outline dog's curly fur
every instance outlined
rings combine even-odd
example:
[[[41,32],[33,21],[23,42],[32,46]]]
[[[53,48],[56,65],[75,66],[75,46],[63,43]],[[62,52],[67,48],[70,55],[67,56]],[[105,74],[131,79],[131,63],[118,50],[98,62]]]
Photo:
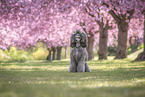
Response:
[[[75,31],[71,36],[70,45],[72,47],[70,55],[71,63],[70,61],[69,72],[91,72],[91,71],[86,61],[88,60],[88,54],[86,49],[87,45],[87,35],[79,30]],[[78,35],[80,39],[79,42],[80,42],[79,44],[81,45],[77,46],[75,45],[77,45],[76,42],[77,38],[76,38],[77,36]]]

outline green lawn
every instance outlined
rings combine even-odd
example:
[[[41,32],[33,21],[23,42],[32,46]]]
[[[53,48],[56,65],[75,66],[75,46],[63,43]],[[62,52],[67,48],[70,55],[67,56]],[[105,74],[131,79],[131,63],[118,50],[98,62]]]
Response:
[[[109,57],[109,59],[100,61],[96,60],[92,61],[88,61],[88,63],[92,71],[93,72],[81,73],[68,73],[69,61],[70,63],[69,59],[58,61],[52,61],[54,62],[46,61],[37,61],[15,62],[1,62],[0,65],[0,97],[145,97],[145,61],[141,62],[131,62],[132,58],[132,57],[122,60],[113,60],[113,57]]]

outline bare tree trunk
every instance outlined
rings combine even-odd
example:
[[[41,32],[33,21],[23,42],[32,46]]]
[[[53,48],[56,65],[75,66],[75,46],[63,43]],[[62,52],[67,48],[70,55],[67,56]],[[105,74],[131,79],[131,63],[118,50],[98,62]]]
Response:
[[[56,48],[54,47],[52,47],[53,55],[53,60],[55,60],[55,56]]]
[[[136,46],[131,46],[131,51],[132,53],[136,51],[137,51],[138,46],[134,45]]]
[[[104,28],[104,24],[103,19],[102,17],[102,22],[98,21],[97,22],[99,26],[99,31],[100,35],[99,40],[99,49],[98,53],[99,57],[99,60],[106,59],[107,59],[107,53],[108,49],[107,45],[108,39],[108,31],[110,26],[108,24],[109,20],[108,19]]]
[[[67,46],[65,46],[65,58],[67,58]]]
[[[87,49],[88,55],[88,60],[93,60],[94,58],[94,53],[93,49],[94,43],[94,34],[91,34],[91,30],[94,29],[93,27],[92,29],[90,29],[89,33],[90,37],[88,37],[88,45],[86,49]],[[83,28],[84,32],[87,34],[86,28]],[[81,23],[83,24],[84,27],[85,25],[85,23]]]
[[[61,60],[61,55],[62,47],[57,47],[57,60]]]
[[[51,50],[52,49],[48,48],[49,53],[47,57],[47,60],[51,60]]]
[[[137,51],[137,49],[141,44],[141,42],[138,42],[138,40],[136,36],[133,43],[132,42],[132,37],[129,38],[129,43],[131,48],[131,52],[133,52]]]
[[[108,29],[105,30],[105,28],[102,28],[100,31],[99,44],[99,49],[98,53],[99,57],[99,60],[106,59],[107,59],[107,53],[108,47],[107,47],[108,33]]]
[[[127,34],[128,30],[128,23],[127,23],[124,21],[122,21],[122,22],[118,24],[118,30],[119,28],[118,37],[118,43],[117,50],[116,54],[115,59],[122,59],[127,57],[127,36],[128,32]]]
[[[88,36],[88,44],[87,48],[88,56],[88,60],[93,60],[94,58],[94,53],[93,49],[94,43],[94,34],[91,34],[89,38]]]

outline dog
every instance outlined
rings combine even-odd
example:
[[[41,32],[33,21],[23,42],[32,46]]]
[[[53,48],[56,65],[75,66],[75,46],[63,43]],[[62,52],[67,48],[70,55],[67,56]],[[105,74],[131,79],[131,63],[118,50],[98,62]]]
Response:
[[[87,45],[87,35],[83,32],[82,32],[79,30],[75,31],[74,32],[71,36],[70,43],[70,47],[72,47],[70,55],[70,60],[71,60],[69,68],[69,72],[91,72],[91,71],[87,63],[88,58],[88,54],[86,49]]]

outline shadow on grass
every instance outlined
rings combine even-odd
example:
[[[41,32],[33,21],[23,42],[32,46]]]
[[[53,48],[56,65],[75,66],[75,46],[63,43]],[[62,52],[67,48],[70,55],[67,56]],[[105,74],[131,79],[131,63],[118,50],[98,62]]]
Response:
[[[92,72],[78,73],[70,73],[68,72],[68,68],[54,69],[44,68],[46,69],[38,68],[29,68],[21,69],[23,68],[14,69],[16,68],[8,69],[0,69],[1,73],[2,74],[0,74],[2,78],[7,79],[8,76],[12,75],[18,78],[21,77],[27,77],[31,79],[38,77],[43,77],[49,80],[49,79],[60,80],[68,80],[73,81],[74,79],[76,80],[80,80],[80,78],[84,78],[84,82],[85,80],[100,81],[114,81],[131,80],[135,78],[140,79],[145,78],[144,73],[145,75],[145,67],[134,67],[132,68],[122,68],[108,69],[92,69],[91,68]],[[81,81],[83,81],[82,79]]]
[[[27,61],[25,60],[18,60],[14,61],[0,61],[0,63],[23,63]]]
[[[5,84],[5,85],[2,90],[3,91],[0,91],[2,97],[35,97],[144,97],[145,95],[144,93],[145,89],[144,87],[135,87],[137,86],[129,87],[105,87],[89,89],[90,88],[70,88],[70,87],[66,85],[62,85],[40,84],[23,84],[18,85],[14,84]]]
[[[60,66],[61,65],[62,66],[66,65],[67,67],[70,63],[70,61],[66,61],[56,60],[52,61],[42,60],[32,60],[30,61],[0,61],[0,62],[3,66],[7,65],[8,66],[14,65],[14,64],[18,66],[26,66],[24,65],[29,66],[48,66],[46,65]]]

